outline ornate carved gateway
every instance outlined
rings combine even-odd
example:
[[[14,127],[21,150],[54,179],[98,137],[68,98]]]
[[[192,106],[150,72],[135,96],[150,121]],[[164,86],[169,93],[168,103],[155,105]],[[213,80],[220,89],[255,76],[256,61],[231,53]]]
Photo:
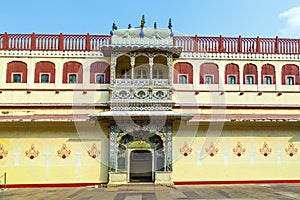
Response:
[[[173,57],[179,57],[182,48],[173,46],[173,35],[170,23],[169,30],[158,30],[156,27],[152,28],[146,28],[143,26],[134,29],[116,30],[116,25],[113,26],[111,44],[103,47],[102,51],[106,57],[111,57],[110,98],[110,111],[99,113],[96,115],[100,123],[108,122],[110,126],[109,147],[109,184],[119,184],[131,182],[151,182],[169,184],[173,184],[172,179],[172,126],[173,120],[179,119],[181,115],[172,111],[173,102],[172,99],[172,67]]]

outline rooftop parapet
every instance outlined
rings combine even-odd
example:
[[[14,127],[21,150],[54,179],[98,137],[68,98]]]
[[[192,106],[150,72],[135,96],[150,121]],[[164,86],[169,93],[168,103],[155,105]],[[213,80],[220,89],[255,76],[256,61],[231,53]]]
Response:
[[[151,46],[151,42],[159,48],[164,47],[174,48],[179,46],[183,53],[196,53],[200,52],[211,53],[223,53],[246,54],[300,54],[300,38],[281,38],[277,37],[273,38],[262,38],[258,37],[254,38],[234,37],[225,37],[221,36],[217,37],[207,36],[176,36],[168,38],[165,38],[166,44],[164,44],[164,39],[154,39],[148,38],[146,32],[144,38],[135,37],[135,46],[138,47],[142,46],[142,42],[144,42],[144,47],[147,48]],[[116,44],[112,46],[126,46],[130,45],[134,46],[133,42],[124,38],[118,41],[119,36],[115,36],[116,40],[113,42],[112,36],[108,35],[73,34],[13,34],[5,33],[0,35],[0,50],[17,51],[101,51],[102,47]],[[158,31],[169,32],[168,30],[163,30],[157,29]],[[124,44],[115,45],[119,42],[123,42]],[[140,31],[140,29],[131,29],[133,30]],[[149,28],[144,28],[144,31]],[[170,47],[170,42],[173,47]],[[117,33],[119,30],[115,30]]]

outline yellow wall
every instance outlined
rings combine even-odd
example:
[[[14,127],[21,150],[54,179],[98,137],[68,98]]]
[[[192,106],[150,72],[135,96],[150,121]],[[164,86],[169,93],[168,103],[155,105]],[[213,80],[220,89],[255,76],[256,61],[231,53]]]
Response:
[[[7,156],[0,160],[0,174],[7,173],[7,184],[64,183],[92,183],[107,182],[107,140],[104,134],[98,131],[99,129],[92,123],[87,124],[59,123],[0,123],[0,144],[4,145],[8,152]],[[70,155],[64,159],[59,156],[57,151],[61,149],[63,144],[66,144],[67,148],[71,151]],[[40,154],[33,159],[28,158],[25,152],[29,150],[32,144]],[[94,143],[97,149],[101,153],[94,159],[88,155],[88,149],[89,151]]]
[[[173,151],[174,159],[174,181],[229,180],[263,180],[300,179],[300,175],[297,171],[300,167],[300,152],[291,157],[284,151],[292,141],[296,149],[300,147],[299,129],[300,123],[281,123],[277,122],[263,123],[228,123],[208,128],[208,124],[189,124],[183,123],[174,125]],[[185,108],[181,112],[191,114],[208,114],[213,112],[228,114],[300,114],[299,108],[300,90],[299,85],[281,85],[281,69],[284,64],[293,64],[300,65],[299,60],[288,55],[266,56],[261,55],[211,54],[189,56],[185,58],[174,59],[174,64],[179,61],[192,63],[194,72],[193,76],[194,84],[176,84],[172,86],[175,90],[173,96],[175,106],[184,105],[201,107],[199,109]],[[0,142],[8,152],[7,156],[0,160],[0,176],[7,171],[7,184],[60,183],[107,182],[108,146],[109,125],[101,126],[94,122],[78,123],[56,122],[0,122]],[[0,55],[0,116],[12,116],[42,114],[58,115],[69,114],[93,114],[107,109],[109,98],[109,84],[89,84],[89,68],[92,63],[98,61],[110,62],[110,58],[104,58],[100,52],[28,52],[8,51]],[[239,65],[241,80],[243,72],[243,66],[248,63],[256,64],[258,72],[260,78],[262,65],[269,63],[275,66],[276,76],[276,85],[244,85],[242,81],[235,85],[223,85],[224,79],[225,66],[231,62]],[[34,84],[34,64],[41,61],[52,61],[56,66],[55,84]],[[26,63],[28,68],[27,83],[20,84],[14,83],[6,83],[6,64],[12,61],[22,61]],[[62,77],[63,64],[69,61],[77,61],[83,64],[83,84],[62,84]],[[220,78],[219,84],[207,86],[199,83],[200,65],[206,62],[212,62],[218,65]],[[205,154],[205,150],[211,142],[215,142],[218,149],[216,156],[211,157]],[[64,143],[71,151],[70,156],[63,160],[57,153]],[[232,150],[239,141],[247,151],[240,157],[236,156]],[[33,144],[40,154],[32,160],[24,155]],[[265,141],[272,149],[272,153],[265,158],[259,151]],[[88,151],[94,143],[101,152],[95,160],[88,155]],[[98,105],[97,109],[93,108],[71,109],[70,106],[77,105]],[[232,106],[224,110],[202,108],[211,105]],[[187,157],[179,149],[191,147],[191,152]],[[16,103],[23,106],[22,108],[14,107]],[[243,106],[252,106],[251,109],[244,109]],[[199,95],[194,93],[199,90]],[[29,94],[26,90],[32,90]],[[240,91],[245,92],[241,96]],[[59,89],[59,93],[54,92]],[[281,96],[277,94],[283,92]],[[60,105],[62,108],[55,107]]]
[[[300,146],[299,123],[295,126],[285,123],[282,124],[276,123],[265,124],[255,123],[225,123],[224,128],[221,123],[216,127],[210,127],[206,125],[200,126],[197,130],[191,126],[187,126],[183,124],[175,126],[178,131],[178,137],[174,138],[173,148],[174,158],[174,174],[173,172],[174,181],[225,181],[248,180],[300,180],[300,175],[298,172],[300,165],[300,156],[299,152],[291,157],[285,151],[291,141],[297,150]],[[233,147],[234,149],[239,141],[246,150],[245,153],[239,157],[233,153]],[[219,150],[213,157],[209,156],[206,150],[212,141]],[[270,154],[266,157],[261,154],[259,150],[265,142],[272,150]],[[193,151],[187,156],[183,156],[182,152],[180,152],[180,148],[184,146],[185,142]],[[223,129],[220,136],[218,132],[223,127]]]
[[[289,180],[300,179],[298,171],[300,164],[300,155],[298,151],[292,158],[285,151],[291,141],[297,149],[300,147],[299,124],[279,123],[274,122],[266,123],[243,123],[227,123],[209,127],[207,124],[191,125],[182,122],[174,124],[173,151],[174,160],[173,165],[173,181],[227,181],[250,180]],[[0,160],[0,175],[7,171],[7,184],[71,183],[92,183],[107,182],[108,140],[107,142],[108,127],[100,127],[96,124],[91,122],[75,124],[71,123],[0,123],[1,135],[0,144],[3,144],[8,152],[7,156]],[[63,160],[57,153],[64,143],[71,151],[70,156]],[[101,152],[98,158],[94,159],[88,155],[88,151],[94,143]],[[38,156],[31,160],[24,153],[29,150],[32,144],[39,152]],[[239,157],[232,152],[239,141],[246,150],[245,153]],[[205,150],[212,142],[214,143],[218,151],[213,157],[209,156]],[[266,157],[261,154],[259,150],[265,142],[273,151]],[[180,150],[185,145],[191,148],[191,152],[187,157]]]

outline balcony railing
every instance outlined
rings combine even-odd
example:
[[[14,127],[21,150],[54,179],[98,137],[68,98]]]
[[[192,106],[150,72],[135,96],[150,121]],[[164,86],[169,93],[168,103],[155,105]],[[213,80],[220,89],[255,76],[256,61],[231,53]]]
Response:
[[[277,38],[259,38],[261,37],[253,38],[242,38],[241,36],[237,37],[221,37],[223,36],[215,37],[202,37],[196,36],[192,37],[188,36],[174,36],[174,45],[181,47],[183,52],[197,52],[220,53],[250,53],[273,54],[300,54],[300,39]]]
[[[133,86],[131,85],[138,86],[151,86],[149,85],[158,86],[168,86],[168,79],[152,79],[152,84],[150,80],[151,79],[120,79],[116,79],[116,85],[121,86]]]
[[[173,39],[173,45],[176,46],[181,47],[183,52],[188,52],[229,53],[251,53],[274,54],[300,54],[300,39],[277,38],[279,37],[271,38],[262,38],[258,37],[254,38],[230,37],[225,37],[221,36],[217,37],[189,36],[175,36]],[[71,34],[11,34],[5,33],[0,35],[0,50],[28,50],[33,51],[37,50],[46,51],[100,51],[101,47],[107,45],[111,44],[111,35]]]
[[[0,50],[30,50],[35,51],[33,50],[54,51],[99,51],[103,45],[107,45],[111,43],[111,35],[92,35],[88,34],[84,35],[58,34],[34,34],[36,33],[28,34],[9,34],[5,33],[0,35]]]

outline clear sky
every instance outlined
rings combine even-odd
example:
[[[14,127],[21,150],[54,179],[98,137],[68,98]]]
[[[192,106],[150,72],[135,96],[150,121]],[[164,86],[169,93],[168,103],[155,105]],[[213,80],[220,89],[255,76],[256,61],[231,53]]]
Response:
[[[172,18],[173,26],[173,30],[184,35],[215,36],[223,35],[223,36],[264,37],[287,37],[300,38],[300,0],[107,0],[103,1],[99,0],[87,0],[83,1],[75,0],[3,0],[0,4],[0,32],[17,33],[64,33],[83,34],[87,33],[96,34],[109,34],[112,24],[114,20],[119,28],[127,28],[129,22],[133,27],[140,26],[141,15],[145,14],[146,26],[153,27],[153,23],[157,22],[159,28],[167,28],[168,24],[168,19]]]

